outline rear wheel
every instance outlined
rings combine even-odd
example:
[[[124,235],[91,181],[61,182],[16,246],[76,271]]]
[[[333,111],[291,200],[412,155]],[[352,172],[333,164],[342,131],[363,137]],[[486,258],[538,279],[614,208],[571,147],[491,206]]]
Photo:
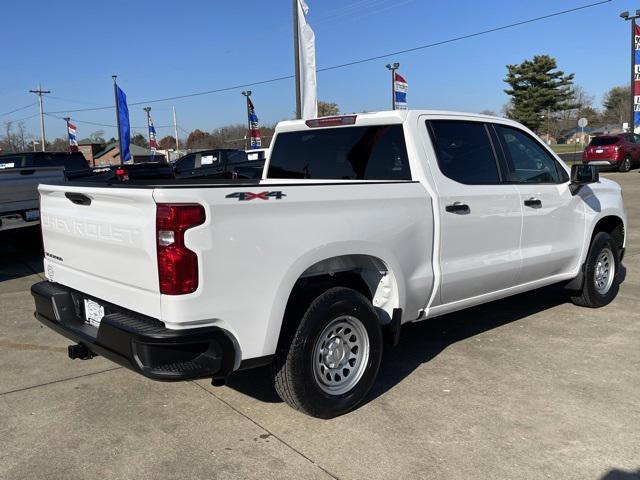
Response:
[[[632,164],[632,160],[630,156],[626,156],[621,162],[619,166],[619,171],[622,172],[626,172],[630,171]]]
[[[291,340],[280,345],[272,366],[275,387],[279,396],[292,407],[312,416],[320,418],[332,418],[345,413],[354,408],[363,400],[375,381],[382,356],[382,335],[377,315],[369,300],[359,292],[348,288],[334,287],[319,295],[306,310]]]
[[[594,237],[584,267],[584,280],[582,288],[578,295],[572,296],[573,303],[577,305],[595,308],[607,305],[616,297],[619,290],[619,250],[609,234],[600,231]]]

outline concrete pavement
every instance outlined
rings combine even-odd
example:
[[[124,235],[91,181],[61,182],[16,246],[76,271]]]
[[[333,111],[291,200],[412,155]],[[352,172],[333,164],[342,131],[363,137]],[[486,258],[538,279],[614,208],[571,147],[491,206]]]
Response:
[[[214,388],[206,380],[173,384],[148,381],[99,357],[89,362],[67,360],[67,341],[35,322],[29,286],[41,277],[42,266],[35,251],[15,248],[16,241],[0,247],[0,479],[47,479],[296,478],[384,479],[544,478],[617,480],[640,478],[640,269],[640,172],[605,174],[623,185],[630,221],[626,280],[615,303],[597,311],[573,306],[557,287],[540,290],[404,328],[399,347],[386,350],[380,377],[366,404],[348,415],[326,422],[301,415],[278,400],[263,368],[234,375],[227,387]]]

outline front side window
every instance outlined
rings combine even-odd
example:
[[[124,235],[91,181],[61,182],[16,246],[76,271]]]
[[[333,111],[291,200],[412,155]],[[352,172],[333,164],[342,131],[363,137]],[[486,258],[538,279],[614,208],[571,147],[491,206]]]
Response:
[[[314,129],[302,131],[278,133],[269,164],[268,178],[295,178],[341,180],[410,180],[411,176],[402,125],[383,125],[381,126],[334,128]]]
[[[459,183],[472,185],[487,184],[496,184],[500,182],[495,154],[485,124],[476,122],[436,120],[428,122],[430,126],[430,132],[437,157],[438,165],[442,173],[449,178]]]
[[[195,158],[195,162],[196,168],[214,166],[219,166],[220,152],[211,152],[209,153],[200,153],[196,154]]]
[[[564,179],[554,158],[536,141],[524,132],[515,128],[500,125],[496,125],[496,130],[504,146],[507,168],[507,181],[518,183],[561,183]]]

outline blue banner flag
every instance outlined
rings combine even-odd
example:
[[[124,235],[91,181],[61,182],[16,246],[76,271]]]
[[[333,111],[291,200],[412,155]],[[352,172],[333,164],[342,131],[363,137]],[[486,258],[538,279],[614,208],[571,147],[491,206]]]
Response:
[[[116,92],[118,112],[119,128],[119,136],[121,144],[120,147],[120,152],[121,162],[125,162],[131,160],[130,145],[130,131],[129,114],[125,94],[116,84]]]

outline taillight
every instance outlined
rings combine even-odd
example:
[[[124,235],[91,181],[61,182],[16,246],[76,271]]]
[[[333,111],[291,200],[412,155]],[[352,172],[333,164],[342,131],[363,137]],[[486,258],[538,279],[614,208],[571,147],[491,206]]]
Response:
[[[180,295],[194,292],[198,286],[198,262],[197,255],[186,247],[184,243],[184,235],[187,229],[203,224],[205,220],[205,212],[203,206],[196,204],[157,204],[156,211],[156,229],[158,269],[160,293],[170,295]]]
[[[121,167],[117,167],[115,171],[115,174],[118,180],[123,181],[128,181],[129,179],[128,173],[127,170]]]

